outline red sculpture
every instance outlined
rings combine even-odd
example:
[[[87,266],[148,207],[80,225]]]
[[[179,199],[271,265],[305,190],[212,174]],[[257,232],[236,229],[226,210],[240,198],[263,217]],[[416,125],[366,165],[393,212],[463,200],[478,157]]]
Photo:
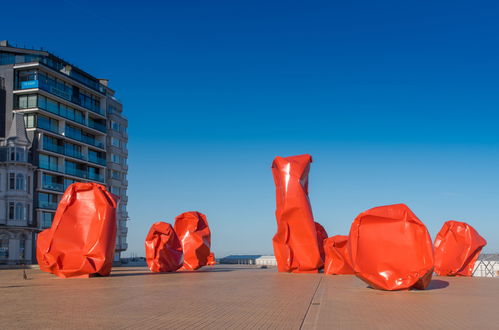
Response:
[[[212,251],[208,257],[207,265],[210,266],[212,266],[216,265],[216,260],[213,252]]]
[[[323,261],[324,263],[325,259],[324,242],[328,237],[328,235],[326,231],[323,226],[319,223],[318,222],[314,222],[316,230],[318,243],[319,250],[321,258]]]
[[[475,263],[482,249],[487,243],[485,239],[471,226],[464,222],[452,221],[446,221],[437,236],[434,243],[435,250],[435,271],[438,275],[447,276],[472,276]]]
[[[351,265],[350,257],[348,249],[348,236],[337,235],[332,237],[328,238],[324,241],[325,256],[325,262],[324,271],[326,274],[339,275],[353,274],[355,273]]]
[[[170,224],[163,222],[156,222],[151,227],[145,241],[146,261],[150,270],[153,272],[174,272],[182,266],[183,259],[183,255],[181,243],[176,234],[173,228]]]
[[[42,271],[52,273],[62,278],[73,277],[89,277],[96,274],[106,276],[110,274],[116,245],[116,197],[109,193],[104,186],[93,183],[76,183],[70,185],[62,197],[57,209],[51,228],[45,230],[38,235],[36,251],[37,259]]]
[[[309,154],[289,157],[276,157],[271,165],[276,188],[276,209],[277,231],[273,239],[274,252],[279,272],[309,273],[315,273],[324,266],[320,253],[316,230],[311,208],[308,197],[308,174],[312,159]]]
[[[175,218],[174,229],[181,243],[184,254],[184,261],[181,270],[195,270],[207,264],[209,253],[210,255],[211,235],[207,220],[204,214],[197,212],[185,212]]]
[[[422,289],[426,288],[431,280],[434,264],[433,248],[430,236],[425,226],[407,206],[403,204],[392,205],[373,208],[358,215],[352,224],[349,237],[349,250],[351,257],[352,265],[357,276],[375,288],[386,290],[396,290],[413,288]]]

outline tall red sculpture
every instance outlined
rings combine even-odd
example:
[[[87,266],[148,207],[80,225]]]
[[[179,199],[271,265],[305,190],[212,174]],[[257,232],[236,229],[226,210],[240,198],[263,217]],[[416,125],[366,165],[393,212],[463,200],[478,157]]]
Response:
[[[175,218],[174,230],[181,242],[184,255],[184,261],[181,270],[195,270],[207,264],[209,253],[210,255],[211,235],[207,220],[204,214],[197,212],[185,212]]]
[[[452,221],[446,221],[437,236],[434,243],[435,251],[435,271],[438,275],[449,276],[472,276],[475,263],[482,249],[487,243],[485,239],[471,226],[464,222]]]
[[[348,236],[337,235],[332,237],[328,238],[324,241],[325,259],[324,273],[332,275],[341,275],[354,274],[354,271],[351,265],[350,257],[348,249]]]
[[[319,223],[318,222],[314,222],[316,230],[318,243],[319,250],[321,258],[323,261],[324,263],[325,259],[324,242],[328,237],[328,235],[326,231],[323,226]]]
[[[110,275],[116,244],[116,204],[115,197],[107,191],[104,186],[93,183],[77,183],[70,185],[62,197],[57,209],[51,228],[45,230],[38,235],[36,251],[37,258],[41,271],[52,273],[62,278],[73,277],[89,277],[96,274],[104,276]]]
[[[323,266],[317,238],[317,233],[308,196],[308,174],[312,159],[309,154],[289,157],[276,157],[271,165],[276,188],[276,209],[277,231],[273,239],[274,252],[279,272],[310,273],[316,273]]]
[[[426,288],[431,280],[434,264],[434,257],[431,239],[426,227],[405,204],[397,204],[373,208],[358,215],[352,224],[349,237],[349,250],[351,257],[352,265],[357,276],[375,288],[386,290],[396,290],[413,288],[422,289]]]
[[[170,224],[163,222],[156,222],[151,227],[148,233],[145,241],[146,261],[149,268],[152,272],[174,272],[182,266],[183,259],[183,255],[181,243],[174,230]]]

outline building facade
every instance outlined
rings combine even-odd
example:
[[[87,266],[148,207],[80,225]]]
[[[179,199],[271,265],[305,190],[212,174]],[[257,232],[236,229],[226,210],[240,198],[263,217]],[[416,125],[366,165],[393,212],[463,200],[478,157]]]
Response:
[[[108,80],[98,79],[48,52],[12,47],[5,41],[0,41],[0,78],[3,82],[3,91],[0,96],[0,137],[4,137],[4,143],[8,144],[11,132],[12,123],[22,115],[26,132],[26,138],[29,142],[29,162],[33,169],[30,200],[32,207],[25,212],[30,213],[32,221],[26,224],[34,233],[29,260],[34,261],[34,249],[37,232],[50,227],[59,201],[66,188],[74,182],[94,182],[106,185],[108,190],[120,197],[117,213],[118,228],[115,261],[119,261],[122,252],[127,249],[127,173],[128,169],[127,130],[128,123],[122,112],[122,105],[115,97],[115,92],[108,87]],[[0,221],[0,228],[12,228],[9,224],[2,225]],[[14,253],[8,250],[9,258]]]

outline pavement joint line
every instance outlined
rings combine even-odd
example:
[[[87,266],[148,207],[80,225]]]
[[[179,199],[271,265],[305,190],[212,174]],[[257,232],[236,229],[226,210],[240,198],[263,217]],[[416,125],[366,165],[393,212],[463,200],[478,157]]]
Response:
[[[300,329],[304,329],[305,320],[307,319],[307,316],[309,316],[309,312],[311,308],[312,304],[322,282],[322,277],[323,276],[319,277],[319,280],[313,294],[312,295],[310,299],[310,301],[307,307],[307,309],[303,318],[300,325]]]

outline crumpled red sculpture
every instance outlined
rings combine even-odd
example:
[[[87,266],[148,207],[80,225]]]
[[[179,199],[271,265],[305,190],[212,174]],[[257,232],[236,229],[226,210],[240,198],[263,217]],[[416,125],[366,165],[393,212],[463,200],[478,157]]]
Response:
[[[452,221],[446,221],[437,236],[434,243],[435,251],[435,271],[438,275],[445,276],[472,276],[475,263],[482,249],[487,243],[485,239],[471,226],[464,222]]]
[[[431,280],[434,264],[434,257],[431,239],[426,227],[406,205],[402,204],[376,207],[359,214],[352,224],[349,237],[349,249],[352,265],[357,276],[375,288],[386,290],[397,290],[413,288],[420,289],[426,288]]]
[[[328,237],[328,235],[326,231],[323,226],[319,223],[318,222],[314,222],[316,230],[318,243],[319,250],[321,258],[323,261],[324,263],[325,259],[324,242]]]
[[[338,235],[326,239],[324,242],[325,256],[326,254],[325,260],[324,273],[332,275],[342,275],[353,274],[355,273],[351,265],[350,257],[348,249],[348,236]]]
[[[176,217],[175,220],[174,229],[181,243],[184,254],[184,261],[181,270],[195,270],[207,264],[209,253],[210,255],[211,234],[205,214],[194,211],[192,212],[186,212]]]
[[[208,257],[207,265],[210,266],[212,266],[216,265],[216,260],[213,252],[212,251]]]
[[[110,274],[115,251],[117,226],[116,221],[116,201],[117,197],[109,193],[104,186],[93,183],[74,183],[67,188],[58,206],[51,228],[45,230],[38,235],[36,251],[37,259],[41,270],[63,278],[72,277],[88,277],[96,275],[106,276]]]
[[[308,196],[308,174],[312,159],[309,154],[289,157],[276,157],[273,162],[272,169],[276,190],[276,209],[277,231],[273,239],[274,252],[279,272],[310,273],[315,273],[324,266],[321,258],[313,216]]]
[[[183,253],[181,243],[174,230],[170,224],[163,222],[156,222],[151,227],[148,233],[145,241],[146,261],[149,268],[152,272],[174,272],[182,266],[183,260]]]

